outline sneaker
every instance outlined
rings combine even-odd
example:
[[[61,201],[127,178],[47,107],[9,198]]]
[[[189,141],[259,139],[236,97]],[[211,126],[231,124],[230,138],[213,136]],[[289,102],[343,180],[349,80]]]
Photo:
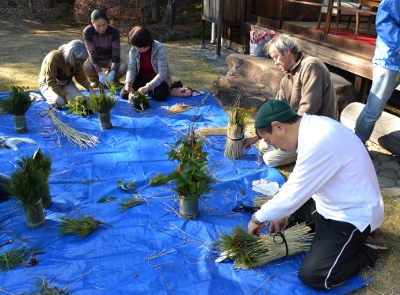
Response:
[[[369,236],[364,244],[365,245],[373,249],[378,250],[385,250],[389,249],[389,248],[386,243],[382,236],[378,233],[380,232],[372,232],[370,236]]]

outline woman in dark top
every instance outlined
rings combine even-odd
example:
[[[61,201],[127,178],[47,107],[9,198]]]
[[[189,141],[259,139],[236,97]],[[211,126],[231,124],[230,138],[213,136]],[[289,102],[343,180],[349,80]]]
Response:
[[[100,10],[94,10],[91,15],[91,24],[86,27],[83,31],[83,36],[85,45],[89,54],[89,58],[85,63],[83,68],[87,77],[94,87],[97,87],[99,82],[105,84],[112,82],[119,83],[119,79],[125,75],[127,70],[127,64],[120,59],[120,33],[118,29],[108,23],[105,12]],[[107,69],[106,76],[102,73],[102,67]]]

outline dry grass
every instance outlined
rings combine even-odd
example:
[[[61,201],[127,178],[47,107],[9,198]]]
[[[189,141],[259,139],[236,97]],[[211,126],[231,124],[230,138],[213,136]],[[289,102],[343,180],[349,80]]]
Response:
[[[81,32],[84,26],[71,27],[55,25],[50,28],[30,23],[16,29],[12,27],[8,30],[3,29],[8,25],[0,20],[1,51],[0,60],[0,92],[9,91],[9,85],[28,85],[34,89],[38,88],[37,82],[42,60],[49,51],[57,48],[61,45],[75,39],[81,39]],[[382,234],[392,249],[382,253],[376,266],[372,269],[363,270],[362,275],[365,279],[372,279],[371,285],[358,291],[351,293],[357,295],[400,294],[400,273],[398,265],[400,265],[400,203],[385,195],[385,221],[382,227]],[[174,80],[181,80],[186,87],[209,90],[212,84],[220,75],[214,71],[212,67],[192,54],[190,47],[201,44],[199,39],[188,39],[174,42],[165,42],[172,74]],[[126,62],[129,48],[126,37],[122,37],[122,57]],[[287,178],[293,170],[294,164],[281,167],[277,170]],[[252,125],[245,133],[249,136],[253,130]],[[42,29],[32,29],[34,27]]]

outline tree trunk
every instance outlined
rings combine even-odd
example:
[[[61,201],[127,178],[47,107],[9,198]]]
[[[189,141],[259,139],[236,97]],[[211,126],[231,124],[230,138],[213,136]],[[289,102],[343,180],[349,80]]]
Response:
[[[157,0],[153,0],[151,1],[152,19],[153,21],[158,22],[158,13]]]
[[[171,9],[173,6],[173,0],[168,0],[168,3],[166,11],[161,23],[164,25],[167,25],[170,21],[171,16],[170,15]]]

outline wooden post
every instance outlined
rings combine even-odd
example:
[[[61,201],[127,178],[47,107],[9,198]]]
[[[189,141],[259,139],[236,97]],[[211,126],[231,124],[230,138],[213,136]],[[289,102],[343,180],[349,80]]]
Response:
[[[354,87],[356,90],[358,94],[357,101],[361,103],[365,103],[366,101],[366,97],[368,86],[369,79],[356,75],[355,80]]]
[[[217,47],[216,52],[217,56],[220,56],[221,54],[221,45],[222,27],[222,1],[224,0],[218,0],[218,17],[217,34]]]
[[[280,0],[280,10],[278,22],[278,27],[281,31],[283,22],[284,16],[284,8],[285,2],[284,0]]]
[[[327,40],[327,36],[329,32],[330,28],[330,26],[332,14],[333,0],[329,0],[325,23],[324,38],[324,42],[328,41]]]

